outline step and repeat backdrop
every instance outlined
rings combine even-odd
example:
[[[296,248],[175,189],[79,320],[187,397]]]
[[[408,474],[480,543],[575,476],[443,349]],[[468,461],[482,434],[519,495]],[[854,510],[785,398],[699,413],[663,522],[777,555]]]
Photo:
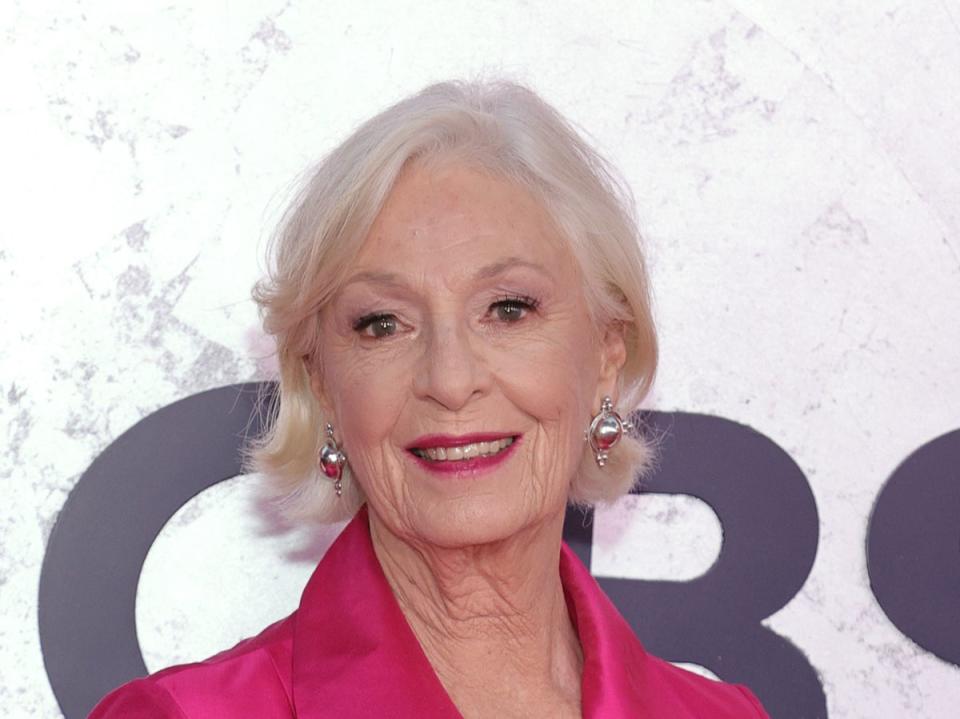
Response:
[[[660,467],[643,492],[569,520],[567,536],[652,651],[701,672],[752,684],[775,717],[953,717],[960,705],[960,325],[960,4],[953,0],[825,2],[754,0],[602,2],[360,2],[115,3],[91,1],[4,4],[0,11],[0,303],[0,431],[0,703],[9,717],[80,717],[112,681],[211,655],[294,610],[308,575],[341,527],[290,527],[257,492],[261,477],[240,474],[237,444],[259,396],[270,391],[275,366],[248,292],[262,270],[266,242],[300,174],[368,115],[431,82],[455,77],[502,76],[528,83],[577,124],[618,167],[634,192],[652,271],[662,351],[660,377],[644,405],[644,420],[663,439]]]

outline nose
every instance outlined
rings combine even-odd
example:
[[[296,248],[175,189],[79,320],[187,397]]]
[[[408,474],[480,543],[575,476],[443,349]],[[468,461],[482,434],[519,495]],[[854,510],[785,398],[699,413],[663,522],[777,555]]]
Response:
[[[469,328],[448,318],[434,324],[429,333],[414,381],[414,391],[418,397],[433,400],[452,412],[461,410],[474,398],[486,394],[490,385],[490,374],[480,344],[481,340],[473,335]]]

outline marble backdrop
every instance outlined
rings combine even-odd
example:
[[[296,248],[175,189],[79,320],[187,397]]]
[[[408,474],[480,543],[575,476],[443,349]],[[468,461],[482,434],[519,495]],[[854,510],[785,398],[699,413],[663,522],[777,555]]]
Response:
[[[270,347],[259,332],[248,289],[260,273],[266,240],[297,175],[372,112],[434,80],[479,73],[506,75],[529,83],[589,133],[596,145],[616,162],[634,190],[651,257],[663,351],[661,373],[647,406],[720,415],[755,427],[786,449],[808,476],[820,511],[820,546],[814,567],[800,594],[765,623],[800,647],[822,677],[831,717],[949,717],[960,703],[960,669],[920,649],[888,621],[870,592],[863,547],[869,512],[883,482],[912,449],[960,425],[960,7],[956,0],[698,0],[305,2],[301,0],[191,3],[9,0],[0,5],[0,390],[0,610],[0,705],[9,716],[59,717],[44,670],[37,632],[37,585],[46,538],[68,493],[95,456],[138,419],[181,397],[223,384],[270,376]],[[172,519],[150,552],[138,590],[138,630],[149,668],[207,655],[287,613],[329,537],[265,529],[250,503],[257,477],[239,477],[199,495]],[[686,578],[705,570],[720,547],[719,525],[705,504],[631,499],[599,512],[593,571],[614,576]]]

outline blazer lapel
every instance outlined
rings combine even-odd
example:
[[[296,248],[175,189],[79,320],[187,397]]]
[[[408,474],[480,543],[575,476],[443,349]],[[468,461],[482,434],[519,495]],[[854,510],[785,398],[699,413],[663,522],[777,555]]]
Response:
[[[569,611],[580,641],[584,661],[581,685],[581,705],[583,719],[629,719],[646,716],[659,716],[656,703],[651,700],[649,658],[633,631],[572,550],[565,543],[561,549],[560,572]]]
[[[309,580],[294,619],[293,658],[293,694],[296,716],[303,718],[389,716],[398,719],[458,719],[462,717],[441,684],[396,601],[376,557],[369,532],[368,514],[365,505],[333,544]],[[584,659],[581,689],[583,719],[610,719],[654,715],[656,702],[651,703],[647,654],[634,633],[575,554],[564,543],[560,558],[560,573],[571,618],[578,633]]]
[[[461,716],[440,683],[395,599],[374,552],[369,532],[368,514],[365,505],[344,530],[321,561],[305,588],[295,620],[293,646],[293,692],[296,715],[301,718],[387,716],[403,719],[424,718],[453,719]]]

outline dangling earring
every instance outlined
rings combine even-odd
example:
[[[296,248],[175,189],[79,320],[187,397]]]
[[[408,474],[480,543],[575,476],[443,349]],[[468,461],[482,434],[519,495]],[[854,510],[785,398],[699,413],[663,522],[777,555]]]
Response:
[[[612,401],[609,396],[604,396],[600,412],[592,418],[589,428],[586,432],[586,438],[595,454],[595,460],[600,468],[605,466],[609,458],[609,450],[617,444],[625,433],[633,429],[632,423],[623,420],[619,414],[614,410]]]
[[[341,450],[334,437],[334,429],[331,423],[326,423],[326,433],[327,437],[325,442],[318,452],[317,462],[319,471],[325,476],[333,480],[336,493],[339,498],[342,494],[342,477],[343,467],[347,460],[345,453]]]

